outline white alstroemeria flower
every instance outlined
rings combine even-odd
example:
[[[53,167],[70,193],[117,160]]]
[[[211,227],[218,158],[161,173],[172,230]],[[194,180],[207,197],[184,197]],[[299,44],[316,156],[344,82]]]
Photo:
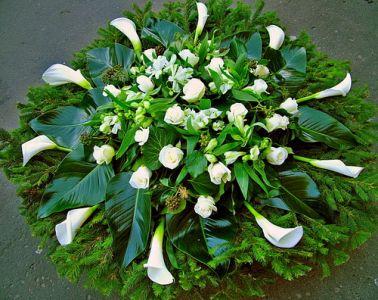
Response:
[[[279,27],[275,25],[269,25],[271,26],[267,26],[266,28],[269,34],[270,41],[269,42],[269,47],[273,49],[278,50],[282,45],[284,41],[285,35],[284,31]]]
[[[282,116],[278,114],[274,114],[273,116],[267,119],[266,120],[266,129],[270,132],[275,131],[273,130],[279,129],[286,130],[287,126],[290,122],[287,116]]]
[[[104,163],[109,164],[112,160],[116,153],[113,147],[109,145],[102,145],[101,147],[95,146],[94,147],[93,156],[96,161],[96,163],[100,165]]]
[[[349,166],[345,165],[342,161],[338,160],[320,160],[308,158],[300,156],[294,155],[293,158],[297,160],[307,162],[316,167],[336,172],[353,178],[357,178],[364,168],[363,167],[353,166]]]
[[[157,57],[156,50],[154,48],[150,48],[143,51],[144,56],[146,56],[147,57],[149,61],[153,63],[156,57]],[[147,63],[144,61],[143,59],[143,63]]]
[[[212,127],[214,131],[219,131],[223,130],[224,126],[225,128],[225,124],[224,122],[219,120],[220,121],[215,121],[212,125]]]
[[[152,175],[152,173],[147,167],[142,165],[134,172],[133,173],[130,178],[129,183],[133,188],[138,189],[146,189],[149,187],[150,179]]]
[[[138,87],[142,92],[146,93],[151,92],[154,88],[154,84],[149,77],[145,76],[146,75],[141,75],[136,78],[136,82],[138,83]]]
[[[197,1],[198,20],[196,29],[195,34],[194,43],[196,43],[198,38],[201,34],[203,30],[207,20],[208,16],[208,11],[206,5],[202,3],[198,2]]]
[[[252,73],[257,77],[264,78],[268,76],[270,72],[268,68],[266,66],[262,65],[260,65],[258,64],[255,69],[254,69]]]
[[[224,64],[224,62],[222,58],[221,58],[216,57],[212,58],[210,62],[205,68],[205,69],[210,70],[212,70],[220,74],[221,74],[221,69],[223,68]]]
[[[114,97],[117,97],[121,92],[121,90],[117,88],[113,85],[106,85],[103,89],[103,93],[101,94],[105,97],[108,96],[107,92],[111,93]]]
[[[249,211],[253,214],[257,223],[262,230],[264,235],[267,240],[275,246],[282,248],[292,248],[296,246],[303,237],[303,226],[298,226],[294,228],[283,228],[273,224],[263,216],[256,211],[248,202],[244,202]]]
[[[166,57],[159,55],[153,62],[153,64],[146,69],[146,74],[149,75],[156,77],[158,80],[165,69],[171,67],[176,59],[176,55],[172,55],[172,57],[170,61],[168,61]]]
[[[345,97],[350,90],[351,88],[352,80],[351,82],[351,77],[349,73],[347,73],[346,77],[340,83],[333,87],[322,91],[318,93],[317,94],[315,98],[317,99],[321,99],[326,97],[337,96],[343,96]]]
[[[231,111],[227,111],[227,115],[229,122],[234,122],[237,117],[239,116],[243,119],[244,119],[248,112],[247,108],[241,103],[235,103],[231,105],[230,110]]]
[[[154,282],[161,285],[167,285],[173,283],[174,279],[172,275],[167,268],[164,261],[163,250],[164,228],[164,218],[158,226],[155,231],[153,238],[152,238],[150,254],[147,262],[144,266],[147,270],[148,277]]]
[[[186,117],[184,112],[178,104],[174,104],[172,107],[168,108],[165,114],[164,121],[169,124],[176,125],[182,125],[185,121],[185,117]]]
[[[194,207],[194,211],[203,218],[207,218],[211,216],[212,212],[217,212],[217,207],[215,206],[215,202],[212,196],[205,196],[201,195],[198,199],[197,202]]]
[[[115,27],[124,34],[125,34],[132,44],[135,51],[137,55],[140,55],[142,50],[142,45],[138,35],[136,29],[135,23],[131,20],[127,18],[121,17],[123,18],[118,18],[111,21],[110,24],[111,25]]]
[[[250,149],[250,159],[253,161],[257,160],[260,153],[259,147],[256,145]]]
[[[183,151],[180,149],[171,145],[165,145],[161,150],[159,154],[159,160],[165,168],[174,169],[178,166],[184,155]]]
[[[222,73],[221,75],[222,81],[223,83],[221,84],[219,89],[220,91],[223,95],[227,93],[230,89],[231,90],[234,84],[234,81],[229,78],[229,77]],[[229,72],[227,70],[226,73],[230,76],[231,76]]]
[[[82,75],[80,70],[74,70],[64,65],[60,64],[55,64],[51,66],[43,73],[42,78],[47,84],[54,86],[62,85],[68,83],[73,83],[78,85],[86,89],[92,89],[91,85]]]
[[[219,163],[211,164],[208,167],[208,171],[212,183],[219,185],[223,182],[226,183],[226,182],[231,180],[231,171],[221,162],[217,162]]]
[[[102,132],[106,134],[111,134],[109,133],[117,134],[118,130],[122,129],[121,128],[121,123],[117,115],[113,116],[105,116],[101,125],[99,129]]]
[[[141,146],[145,144],[148,140],[149,136],[149,128],[141,128],[135,132],[134,140]]]
[[[208,108],[210,109],[201,110],[200,113],[201,114],[211,119],[215,119],[219,117],[222,113],[223,112],[215,108]]]
[[[187,102],[192,103],[196,102],[202,98],[204,96],[206,88],[202,81],[200,79],[194,78],[193,77],[183,88],[184,97],[182,95],[182,99],[186,100]]]
[[[176,64],[175,64],[171,66],[169,71],[171,75],[168,77],[168,81],[172,83],[172,87],[173,91],[177,93],[181,92],[181,86],[179,85],[184,85],[188,83],[188,82],[192,77],[193,69],[191,68],[185,68]]]
[[[55,228],[56,236],[59,243],[64,246],[70,244],[73,240],[78,230],[91,215],[96,209],[99,205],[96,205],[92,207],[87,207],[75,209],[68,211],[66,219],[62,222],[56,225]]]
[[[282,165],[287,158],[288,156],[288,152],[285,148],[281,147],[270,147],[266,156],[267,161],[271,164],[274,165]]]
[[[113,116],[111,124],[113,127],[112,126],[112,131],[110,131],[114,134],[117,134],[120,129],[121,131],[121,121],[120,121],[118,116],[116,115],[114,116]]]
[[[298,111],[298,104],[296,100],[292,98],[287,98],[285,101],[280,104],[280,108],[285,109],[288,113],[292,114],[296,114]]]
[[[205,154],[205,156],[208,162],[211,163],[216,163],[217,161],[217,159],[215,155],[211,154],[207,154],[209,153]]]
[[[267,93],[267,90],[268,86],[266,82],[262,79],[256,79],[255,81],[254,79],[254,84],[251,86],[245,88],[242,90],[248,90],[252,91],[257,94],[260,95],[263,93]]]
[[[224,153],[226,164],[227,165],[233,164],[240,156],[242,156],[246,154],[245,152],[233,151],[228,151]]]
[[[25,166],[31,158],[40,152],[45,150],[54,149],[58,147],[59,146],[52,141],[45,135],[40,135],[22,144],[23,164],[23,166]]]
[[[199,57],[197,56],[188,49],[182,49],[178,54],[182,59],[188,62],[191,66],[195,66],[199,61]]]

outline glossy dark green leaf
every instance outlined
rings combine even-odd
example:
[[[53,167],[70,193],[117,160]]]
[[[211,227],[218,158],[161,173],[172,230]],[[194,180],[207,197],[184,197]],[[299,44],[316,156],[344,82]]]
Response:
[[[108,103],[110,103],[112,102],[110,98],[108,96],[104,96],[103,93],[103,89],[101,88],[94,88],[88,91],[93,100],[97,107],[98,106],[102,106]]]
[[[195,150],[187,157],[186,162],[186,166],[189,173],[193,178],[195,178],[204,172],[207,168],[207,160],[203,153],[199,151]]]
[[[290,211],[291,210],[289,206],[287,205],[283,199],[276,197],[273,198],[263,199],[261,201],[262,204],[277,208]]]
[[[96,106],[91,98],[86,98],[80,106],[64,106],[51,110],[32,120],[29,124],[30,126],[36,133],[45,135],[51,137],[55,142],[61,146],[73,149],[80,143],[80,137],[84,134],[91,132],[92,129],[89,125],[96,108]]]
[[[262,40],[260,35],[257,31],[256,33],[254,33],[246,43],[247,55],[248,58],[251,59],[260,60],[262,55]]]
[[[236,162],[234,165],[234,172],[236,180],[238,184],[243,195],[244,199],[247,199],[248,190],[249,180],[249,176],[245,168],[244,167],[244,163],[240,162]]]
[[[208,218],[203,218],[194,212],[193,208],[187,209],[181,213],[176,215],[167,215],[167,229],[170,239],[176,248],[203,263],[208,264],[213,258],[218,256],[225,252],[230,246],[235,236],[237,228],[235,220],[231,213],[226,209],[220,206],[218,208],[218,212],[214,213]]]
[[[110,179],[115,175],[111,165],[99,165],[94,162],[92,156],[93,149],[84,147],[83,145],[79,145],[76,149],[66,156],[57,170],[53,180],[47,187],[42,199],[43,203],[38,212],[38,217],[46,217],[54,213],[83,206],[92,206],[105,200],[105,194],[107,185]]]
[[[301,106],[298,115],[298,121],[299,129],[298,136],[302,141],[311,143],[316,142],[322,142],[333,148],[339,149],[343,146],[351,146],[355,144],[355,139],[351,131],[341,123],[329,115],[318,110],[305,106]]]
[[[268,194],[268,190],[266,185],[264,183],[256,173],[252,167],[251,167],[247,164],[245,164],[244,167],[249,176],[252,180],[254,182],[267,194]]]
[[[124,136],[121,145],[118,150],[116,154],[117,159],[121,157],[128,149],[131,145],[135,143],[135,134],[139,127],[135,126],[127,129],[125,136],[124,134]]]
[[[246,91],[241,91],[232,89],[232,95],[236,100],[244,102],[259,102],[259,101],[255,96],[250,93]]]
[[[229,53],[230,57],[234,59],[235,61],[238,60],[239,57],[247,54],[247,50],[246,46],[244,42],[236,38],[233,38],[230,44],[230,49]]]
[[[116,254],[120,256],[122,260],[122,266],[125,267],[129,264],[146,249],[150,230],[151,220],[151,201],[150,196],[145,189],[135,189],[129,185],[129,181],[131,176],[131,172],[126,173],[121,173],[115,176],[109,183],[106,192],[106,203],[105,201],[106,214],[113,237],[113,244]]]
[[[209,175],[207,172],[202,174],[195,178],[191,178],[189,181],[192,186],[197,193],[201,195],[213,195],[217,193],[218,191],[218,186],[212,183],[210,179]]]
[[[292,69],[302,73],[306,73],[306,65],[307,61],[306,50],[304,47],[298,47],[294,48],[286,48],[281,50],[281,53],[283,57],[285,62],[285,67],[284,65],[283,69]]]
[[[174,42],[176,34],[184,33],[184,30],[175,24],[169,21],[165,20],[160,20],[150,19],[148,26],[142,29],[141,37],[154,43],[160,44],[167,48],[171,42]]]
[[[319,218],[322,211],[323,203],[320,197],[320,193],[316,184],[308,174],[303,172],[293,171],[289,170],[289,171],[280,172],[279,176],[281,183],[281,194],[282,198],[287,206],[293,211],[314,218]]]
[[[173,145],[176,139],[175,133],[171,130],[161,128],[151,127],[148,140],[142,147],[144,164],[151,170],[157,170],[161,165],[159,158],[159,153],[163,147],[170,144]]]
[[[131,49],[120,44],[115,43],[113,46],[104,48],[98,48],[92,49],[87,52],[88,68],[92,79],[98,87],[102,87],[105,85],[102,79],[103,74],[106,70],[111,69],[116,66],[122,66],[124,71],[127,72],[134,61],[134,51]]]
[[[285,66],[285,62],[283,57],[281,51],[273,49],[274,48],[267,47],[264,54],[264,58],[269,59],[268,68],[274,72],[276,72],[278,71]]]

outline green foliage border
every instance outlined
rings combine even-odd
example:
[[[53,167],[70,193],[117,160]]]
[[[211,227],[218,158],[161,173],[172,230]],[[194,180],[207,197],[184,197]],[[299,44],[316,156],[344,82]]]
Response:
[[[48,255],[56,266],[59,274],[76,283],[85,273],[85,287],[96,288],[106,296],[115,292],[132,299],[173,298],[203,298],[222,299],[264,295],[263,287],[278,277],[290,280],[304,275],[320,264],[324,276],[330,276],[330,264],[339,265],[349,260],[349,250],[359,247],[377,231],[377,207],[374,202],[377,197],[377,154],[370,150],[377,141],[376,133],[377,124],[371,121],[377,110],[374,104],[366,100],[368,93],[368,87],[354,87],[348,96],[309,102],[310,106],[327,112],[349,127],[355,135],[359,145],[352,149],[333,150],[321,145],[307,149],[296,149],[298,154],[321,159],[341,159],[350,165],[362,165],[367,167],[358,179],[350,179],[301,164],[299,168],[310,174],[318,184],[323,196],[334,210],[337,217],[337,224],[328,224],[292,213],[280,214],[274,209],[264,208],[264,214],[274,223],[281,226],[303,225],[305,232],[304,240],[294,249],[281,249],[273,247],[263,237],[261,231],[247,214],[240,214],[241,228],[235,244],[220,260],[232,257],[235,262],[231,274],[220,279],[210,270],[185,255],[177,253],[178,269],[174,271],[177,283],[164,287],[150,282],[143,267],[143,261],[135,262],[127,269],[121,270],[111,251],[112,239],[104,215],[103,207],[83,226],[72,244],[62,248],[54,239],[54,226],[65,218],[64,212],[44,219],[37,219],[37,212],[44,189],[51,179],[64,154],[57,151],[47,151],[33,159],[33,163],[22,168],[21,144],[35,136],[27,123],[42,113],[60,106],[80,103],[85,93],[72,84],[59,87],[42,86],[29,88],[27,104],[18,103],[20,114],[20,127],[9,132],[0,129],[0,164],[9,180],[17,186],[17,194],[23,199],[20,211],[30,225],[34,236],[41,237],[40,247],[47,247]],[[206,29],[214,31],[226,39],[234,35],[247,36],[259,29],[265,41],[267,37],[263,28],[273,23],[283,27],[275,13],[271,12],[261,14],[263,3],[257,0],[254,7],[239,1],[234,7],[231,0],[211,0],[206,3],[210,11]],[[308,61],[306,84],[296,95],[283,95],[299,98],[333,85],[341,79],[350,68],[350,62],[330,59],[326,54],[319,52],[306,34],[302,33],[294,43],[298,46],[303,46],[307,49]],[[187,31],[193,31],[196,23],[195,0],[166,3],[160,12],[152,12],[152,3],[148,2],[144,8],[134,7],[135,12],[125,11],[124,15],[133,19],[140,28],[150,16],[169,20],[178,24]],[[119,32],[110,26],[99,29],[99,38],[73,56],[72,67],[81,69],[86,75],[86,52],[91,48],[111,46],[115,42],[128,45],[127,39]]]

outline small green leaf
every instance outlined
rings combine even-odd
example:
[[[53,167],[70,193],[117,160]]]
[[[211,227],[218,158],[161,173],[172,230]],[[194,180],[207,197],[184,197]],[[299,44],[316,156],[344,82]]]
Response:
[[[200,109],[203,110],[211,108],[211,100],[209,99],[201,99],[199,105]]]
[[[269,193],[267,188],[263,181],[260,178],[255,172],[248,164],[244,164],[244,167],[249,176],[254,182],[258,184],[263,191],[267,194]]]
[[[241,91],[233,89],[232,91],[232,95],[236,100],[244,102],[259,102],[259,101],[255,96],[250,93],[246,91]]]
[[[199,151],[195,150],[190,154],[186,160],[186,166],[189,173],[193,178],[195,178],[201,174],[206,170],[207,166],[207,160],[204,155],[204,154]]]
[[[239,142],[234,142],[230,143],[224,144],[223,145],[214,149],[212,153],[213,154],[216,156],[219,156],[225,153],[225,152],[233,150],[239,147],[241,143]]]
[[[211,181],[208,173],[204,173],[193,179],[188,180],[196,192],[201,195],[213,195],[217,193],[218,191],[218,186],[212,183]]]
[[[247,199],[248,189],[249,181],[249,177],[247,172],[245,168],[244,167],[245,164],[240,162],[236,162],[234,165],[234,172],[236,179],[237,182],[243,195],[244,199]]]
[[[123,138],[121,145],[118,150],[116,154],[116,158],[119,159],[128,149],[134,142],[135,144],[135,139],[134,139],[136,131],[138,130],[138,127],[136,126],[129,128]]]
[[[257,31],[256,33],[254,33],[246,43],[247,55],[248,58],[251,59],[260,60],[262,55],[262,40],[260,35]]]

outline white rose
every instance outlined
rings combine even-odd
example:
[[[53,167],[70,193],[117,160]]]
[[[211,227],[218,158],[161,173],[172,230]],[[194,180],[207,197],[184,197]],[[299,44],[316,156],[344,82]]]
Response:
[[[284,102],[280,104],[280,108],[285,109],[288,113],[293,114],[297,113],[298,111],[298,104],[295,99],[291,98],[287,98]]]
[[[138,87],[142,92],[147,93],[153,90],[154,88],[154,84],[149,77],[148,77],[144,75],[140,75],[142,76],[138,76],[136,80],[138,84]]]
[[[94,149],[93,156],[97,163],[98,164],[100,165],[104,163],[109,164],[112,160],[112,159],[115,155],[115,151],[113,147],[109,145],[104,145],[100,147],[94,145]]]
[[[231,180],[231,172],[223,163],[219,162],[217,163],[208,165],[208,172],[210,176],[211,182],[213,182],[215,184],[219,185],[223,182],[226,183],[226,182]]]
[[[164,121],[169,124],[176,125],[180,125],[184,123],[185,119],[185,114],[181,107],[176,104],[175,105],[167,109],[166,113],[165,114]]]
[[[180,149],[171,145],[167,145],[162,148],[159,154],[159,160],[165,168],[174,169],[178,166],[184,155],[183,151]]]
[[[106,85],[103,90],[103,96],[108,96],[108,93],[107,95],[106,91],[110,93],[115,97],[117,97],[121,92],[121,90],[117,88],[113,85]]]
[[[147,189],[149,186],[150,179],[152,175],[152,173],[148,168],[144,166],[140,166],[132,175],[130,178],[129,182],[132,187],[138,189]]]
[[[288,152],[285,148],[281,147],[275,148],[277,147],[271,147],[266,157],[267,160],[270,164],[275,165],[282,165],[285,160],[286,160],[288,156]]]
[[[256,145],[250,149],[250,159],[254,161],[257,160],[260,153],[260,151],[257,145]]]
[[[143,51],[144,56],[146,56],[147,57],[149,61],[153,62],[156,57],[157,57],[156,52],[154,48],[150,48]],[[147,63],[144,60],[142,61],[145,63]]]
[[[244,152],[234,151],[228,151],[224,153],[226,164],[227,165],[232,164],[241,156],[247,153]]]
[[[253,73],[255,76],[263,78],[268,76],[270,72],[269,73],[269,69],[266,66],[262,65],[257,65],[254,71],[253,72]]]
[[[223,68],[224,64],[224,62],[222,58],[214,57],[216,58],[212,58],[210,62],[206,67],[207,70],[212,70],[218,73],[221,73],[221,69]]]
[[[268,87],[267,83],[262,79],[256,79],[255,81],[254,79],[254,83],[251,87],[251,88],[255,93],[259,95],[263,93],[266,93],[266,91]]]
[[[248,111],[244,105],[240,103],[236,103],[232,105],[231,104],[230,111],[227,112],[227,115],[229,122],[234,122],[237,116],[241,116],[243,120],[244,119],[248,112]]]
[[[194,78],[193,77],[183,88],[183,89],[184,96],[181,97],[189,103],[196,102],[202,98],[205,93],[205,86],[201,80]]]
[[[134,139],[140,146],[144,145],[147,141],[149,137],[149,128],[142,128],[138,130],[135,133]]]
[[[286,129],[288,124],[290,123],[288,117],[286,116],[282,116],[278,114],[274,114],[271,118],[266,119],[266,129],[270,132],[275,131],[273,130],[280,129],[284,130]]]
[[[182,59],[188,62],[191,66],[195,66],[198,62],[199,61],[199,57],[194,54],[188,49],[181,50],[178,54]]]
[[[217,207],[215,205],[214,199],[210,196],[200,196],[197,201],[197,202],[194,207],[194,211],[203,218],[209,218],[213,211],[215,212],[217,211]]]

